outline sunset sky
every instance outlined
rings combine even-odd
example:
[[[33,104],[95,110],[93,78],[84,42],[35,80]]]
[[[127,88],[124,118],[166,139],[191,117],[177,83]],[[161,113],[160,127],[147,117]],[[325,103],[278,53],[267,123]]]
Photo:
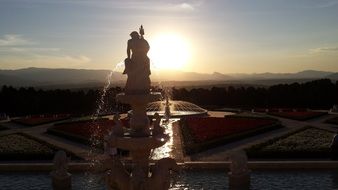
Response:
[[[226,73],[296,72],[309,69],[338,72],[338,0],[198,0],[194,1],[166,0],[153,0],[147,1],[123,0],[0,0],[0,69],[13,69],[31,67],[56,68],[112,69],[126,57],[126,43],[129,38],[129,33],[143,24],[146,33],[145,37],[149,42],[152,49],[150,53],[156,60],[154,64],[163,69],[172,61],[182,62],[171,69],[207,73],[217,72]]]

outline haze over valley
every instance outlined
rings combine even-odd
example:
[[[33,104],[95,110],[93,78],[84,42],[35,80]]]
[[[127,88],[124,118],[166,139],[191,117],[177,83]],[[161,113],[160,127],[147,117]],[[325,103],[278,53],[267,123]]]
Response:
[[[281,83],[303,82],[323,78],[334,80],[338,80],[338,73],[333,72],[309,70],[293,73],[264,73],[242,74],[224,74],[216,72],[210,74],[204,73],[177,71],[168,71],[154,70],[151,76],[153,82],[158,84],[172,86],[197,86],[223,84],[241,84],[264,85],[271,85]],[[27,69],[7,70],[0,70],[0,85],[23,86],[48,87],[59,87],[79,88],[84,86],[93,87],[99,87],[106,83],[108,75],[111,71],[107,70],[96,70],[74,69],[58,69],[36,68],[25,68]],[[112,85],[124,85],[127,76],[119,72],[113,72],[111,79]]]

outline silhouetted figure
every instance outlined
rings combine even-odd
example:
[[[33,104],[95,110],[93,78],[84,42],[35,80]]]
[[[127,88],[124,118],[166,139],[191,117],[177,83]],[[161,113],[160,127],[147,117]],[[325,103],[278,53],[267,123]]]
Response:
[[[151,74],[150,69],[150,60],[147,55],[148,51],[149,51],[150,47],[147,41],[143,37],[144,31],[141,25],[140,31],[141,37],[138,32],[134,31],[130,34],[131,38],[128,40],[127,47],[127,57],[125,60],[125,70],[122,74],[127,74],[128,76],[125,92],[129,94],[149,93],[150,85],[150,80],[149,75]]]

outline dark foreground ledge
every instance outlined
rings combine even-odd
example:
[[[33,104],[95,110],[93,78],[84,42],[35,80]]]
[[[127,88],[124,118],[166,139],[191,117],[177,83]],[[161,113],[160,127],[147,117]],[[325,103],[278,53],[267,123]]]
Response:
[[[295,169],[297,170],[308,169],[338,169],[338,161],[248,161],[248,167],[252,170],[291,170]],[[0,172],[50,172],[53,168],[53,163],[0,163]],[[187,162],[178,164],[184,169],[200,169],[223,170],[228,170],[229,168],[230,162]],[[83,172],[93,170],[90,163],[69,163],[69,172]]]

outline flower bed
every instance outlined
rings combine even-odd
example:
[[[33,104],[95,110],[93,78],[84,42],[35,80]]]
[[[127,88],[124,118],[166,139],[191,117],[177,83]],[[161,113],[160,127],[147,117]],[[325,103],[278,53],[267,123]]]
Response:
[[[283,111],[279,112],[269,112],[268,114],[280,117],[291,119],[303,121],[317,117],[322,116],[327,114],[326,112],[322,112],[308,111]]]
[[[48,129],[48,133],[49,133],[64,137],[68,139],[73,140],[87,144],[91,144],[90,143],[93,137],[97,140],[102,141],[104,135],[108,134],[108,133],[115,124],[115,122],[106,118],[105,118],[100,119],[95,121],[91,120],[80,121],[74,122],[68,122],[64,123],[56,124],[52,127]],[[127,125],[126,124],[129,120],[123,119],[121,121],[123,125]]]
[[[278,159],[301,158],[329,158],[330,154],[330,145],[334,135],[334,133],[325,130],[309,127],[297,131],[268,141],[260,144],[255,145],[245,150],[250,158]]]
[[[34,160],[52,160],[56,151],[58,150],[57,148],[45,143],[43,143],[28,136],[24,134],[16,133],[17,134],[12,134],[1,136],[0,137],[0,160],[3,161],[13,161]]]
[[[198,117],[182,119],[180,123],[184,141],[184,147],[186,154],[194,153],[209,149],[222,144],[239,139],[257,134],[280,126],[278,120],[273,119],[269,118],[251,117],[246,117],[228,116],[224,118]]]
[[[53,115],[40,115],[30,116],[23,118],[12,120],[13,122],[18,123],[24,125],[30,126],[34,126],[48,123],[53,122],[64,120],[70,118],[70,115],[68,114],[57,114]]]
[[[325,121],[326,123],[338,125],[338,117],[334,117],[334,118],[329,119]]]

